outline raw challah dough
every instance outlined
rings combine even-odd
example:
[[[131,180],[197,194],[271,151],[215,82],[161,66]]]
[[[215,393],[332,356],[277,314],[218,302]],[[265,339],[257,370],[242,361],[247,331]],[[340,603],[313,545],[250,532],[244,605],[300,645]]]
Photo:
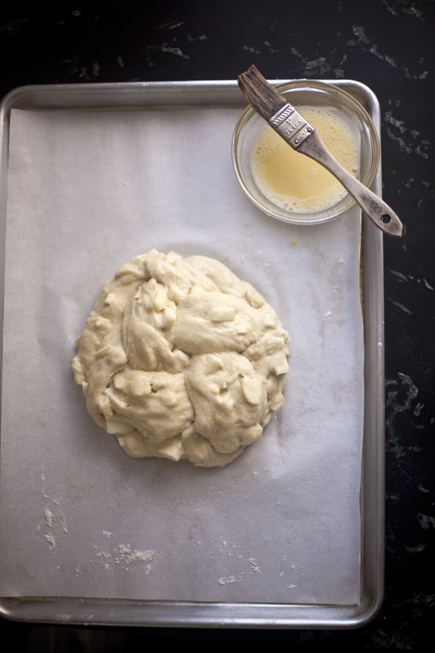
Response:
[[[77,342],[79,350],[73,361],[75,381],[82,385],[89,411],[98,424],[117,437],[121,447],[132,457],[156,456],[174,460],[187,459],[199,466],[224,466],[240,454],[245,447],[259,438],[271,416],[284,402],[282,392],[286,378],[289,334],[283,329],[275,312],[249,283],[242,281],[220,262],[202,255],[184,259],[173,252],[166,255],[153,250],[148,253],[134,258],[117,270],[114,277],[106,282]]]

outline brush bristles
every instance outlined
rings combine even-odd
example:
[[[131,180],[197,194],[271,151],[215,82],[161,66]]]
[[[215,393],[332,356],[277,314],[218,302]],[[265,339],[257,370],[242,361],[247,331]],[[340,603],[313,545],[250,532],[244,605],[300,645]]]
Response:
[[[247,71],[238,77],[238,82],[241,89],[247,99],[254,109],[267,121],[279,111],[286,103],[273,86],[268,83],[258,70],[254,64]]]

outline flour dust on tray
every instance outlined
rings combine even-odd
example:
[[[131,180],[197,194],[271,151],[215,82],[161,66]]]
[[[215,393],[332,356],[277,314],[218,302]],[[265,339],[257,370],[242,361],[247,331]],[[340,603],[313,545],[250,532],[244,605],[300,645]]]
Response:
[[[73,361],[74,380],[83,387],[89,411],[99,425],[115,436],[126,453],[135,457],[160,457],[174,460],[187,459],[200,467],[224,466],[238,456],[246,446],[259,439],[272,414],[285,403],[282,393],[286,378],[289,334],[283,329],[275,312],[249,283],[242,281],[220,262],[202,255],[184,259],[173,252],[166,255],[153,250],[148,253],[134,258],[117,270],[114,277],[106,282],[77,342],[79,350]]]

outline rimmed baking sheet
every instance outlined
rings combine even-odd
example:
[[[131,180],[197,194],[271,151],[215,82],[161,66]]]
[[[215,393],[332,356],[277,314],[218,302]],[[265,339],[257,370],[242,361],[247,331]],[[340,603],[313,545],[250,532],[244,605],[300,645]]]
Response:
[[[244,103],[233,83],[189,83],[20,88],[3,102],[4,136],[9,143],[9,158],[4,151],[1,174],[7,190],[3,348],[0,533],[3,558],[0,570],[4,614],[16,618],[83,622],[191,625],[268,625],[274,613],[279,626],[352,625],[368,618],[380,602],[380,487],[382,483],[379,454],[382,401],[378,391],[382,369],[382,306],[378,291],[382,280],[380,237],[366,224],[365,254],[379,277],[365,276],[365,298],[373,310],[365,315],[365,342],[359,290],[361,215],[356,207],[343,219],[316,227],[292,227],[267,218],[250,204],[238,186],[231,167],[230,139]],[[113,439],[93,423],[69,368],[76,340],[104,281],[125,261],[154,247],[186,256],[201,253],[218,259],[256,287],[275,308],[292,337],[286,403],[269,424],[262,439],[225,469],[198,469],[186,462],[128,459]],[[376,120],[376,102],[366,87],[341,81],[341,85],[364,100]],[[108,601],[113,608],[112,617],[95,616]],[[373,458],[368,469],[362,455]],[[362,479],[368,472],[371,488]]]

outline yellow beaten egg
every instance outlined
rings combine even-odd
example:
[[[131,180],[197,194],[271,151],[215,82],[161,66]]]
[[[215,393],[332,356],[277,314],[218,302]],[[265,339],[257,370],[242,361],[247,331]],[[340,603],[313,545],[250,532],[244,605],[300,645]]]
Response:
[[[308,213],[327,209],[339,202],[347,193],[343,186],[322,166],[308,157],[298,152],[285,142],[268,124],[259,134],[253,145],[251,157],[251,170],[258,188],[271,202],[285,210]],[[353,134],[347,125],[335,114],[325,109],[309,107],[298,107],[298,111],[318,132],[328,150],[345,169],[356,176],[358,169],[358,149]]]

